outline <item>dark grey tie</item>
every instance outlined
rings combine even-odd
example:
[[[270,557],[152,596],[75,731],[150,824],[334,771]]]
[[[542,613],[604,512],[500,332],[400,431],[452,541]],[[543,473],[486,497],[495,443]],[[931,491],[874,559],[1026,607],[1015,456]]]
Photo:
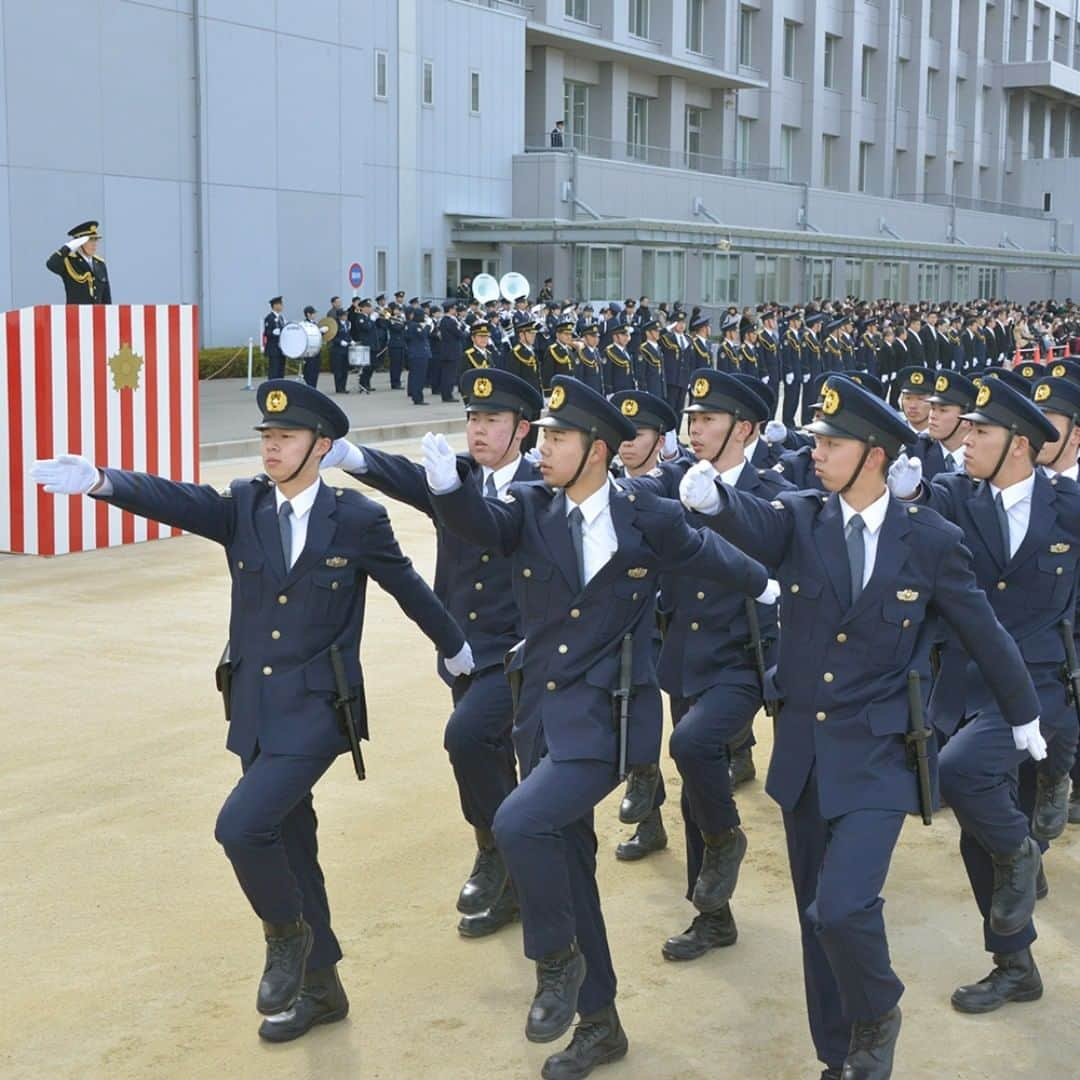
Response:
[[[575,553],[578,575],[578,582],[579,588],[583,588],[586,583],[584,561],[583,536],[583,514],[580,507],[573,507],[568,516],[568,524]]]
[[[495,498],[497,497],[497,489],[493,472],[490,472],[487,477],[484,484],[484,493],[486,497]]]
[[[999,492],[995,497],[994,503],[997,516],[1002,535],[1004,558],[1007,563],[1011,559],[1011,535],[1008,515],[1004,507],[1002,494]]]
[[[845,530],[845,538],[847,547],[851,577],[851,599],[853,605],[862,593],[865,563],[864,520],[857,513],[850,520]]]
[[[292,530],[290,518],[292,514],[292,508],[290,503],[285,500],[278,509],[278,521],[285,571],[287,572],[291,569],[292,561]]]
[[[951,453],[944,453],[944,472],[951,473],[956,471],[956,463]]]

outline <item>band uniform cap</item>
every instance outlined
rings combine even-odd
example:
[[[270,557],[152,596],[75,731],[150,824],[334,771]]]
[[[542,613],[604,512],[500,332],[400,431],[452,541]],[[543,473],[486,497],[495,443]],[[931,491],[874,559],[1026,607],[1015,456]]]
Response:
[[[254,426],[256,431],[274,428],[298,428],[311,430],[332,439],[343,438],[349,431],[349,418],[336,403],[317,389],[295,380],[275,379],[263,382],[257,389],[257,404],[263,416],[262,421]]]
[[[535,319],[529,318],[520,321],[517,325],[517,332],[528,331],[538,332],[543,329],[543,324]]]
[[[699,315],[690,321],[690,327],[691,331],[710,325],[711,321],[710,317],[703,315]],[[724,328],[727,328],[726,322]]]
[[[777,404],[777,396],[774,390],[760,378],[747,373],[737,372],[731,372],[732,376],[738,380],[760,398],[767,411],[766,419],[774,415]]]
[[[100,238],[102,235],[99,230],[99,222],[91,220],[78,224],[68,231],[68,236],[74,239],[85,237],[92,238]]]
[[[826,333],[832,333],[837,330],[848,321],[846,318],[838,318],[829,322],[825,328]]]
[[[806,328],[815,327],[824,320],[824,314],[817,312],[806,315],[803,321]]]
[[[482,320],[477,320],[470,326],[470,335],[475,336],[486,335],[490,336],[491,330],[490,324]]]
[[[738,329],[740,322],[740,317],[737,315],[728,315],[723,321],[721,325],[721,331],[726,333],[728,331]],[[695,319],[691,324],[691,328],[699,320]]]
[[[915,432],[883,401],[849,379],[829,377],[822,387],[819,416],[804,429],[813,434],[829,437],[853,439],[882,447],[889,456],[896,456],[902,447],[913,445],[917,437]]]
[[[1047,363],[1044,370],[1044,377],[1067,378],[1080,384],[1080,363],[1071,359],[1063,358],[1056,360],[1052,360]]]
[[[961,406],[966,410],[973,409],[978,392],[978,388],[974,382],[960,373],[942,370],[936,375],[932,394],[926,399],[931,403]]]
[[[572,319],[562,318],[557,323],[555,327],[555,332],[573,332],[576,327],[576,321]]]
[[[593,335],[600,335],[600,329],[598,325],[591,323],[582,328],[582,336]]]
[[[1003,381],[1023,395],[1027,395],[1031,382],[1016,370],[1000,366],[992,366],[985,369],[979,375],[974,377],[973,381],[978,388],[986,379],[993,379]]]
[[[683,409],[683,413],[722,412],[732,414],[756,424],[768,419],[769,414],[766,403],[759,391],[734,375],[709,368],[698,368],[689,379],[690,403]]]
[[[1050,376],[1036,381],[1032,389],[1031,396],[1034,403],[1044,412],[1052,412],[1066,416],[1075,424],[1080,424],[1080,383],[1068,378]]]
[[[611,395],[610,402],[617,407],[622,415],[630,419],[637,429],[650,428],[663,432],[674,430],[678,427],[679,421],[675,412],[667,402],[653,394],[638,390],[624,390]]]
[[[995,379],[984,379],[978,390],[974,408],[961,417],[974,423],[1000,426],[1027,437],[1037,450],[1046,442],[1057,442],[1059,437],[1057,430],[1033,400],[1001,378]]]
[[[268,303],[271,307],[277,304],[283,303],[283,296],[276,296],[269,299]]]
[[[614,454],[622,443],[634,439],[637,433],[636,425],[601,394],[574,377],[558,375],[552,379],[552,388],[547,412],[534,424],[539,427],[582,431],[604,442]]]
[[[655,329],[662,329],[661,324],[657,319],[653,318],[647,320],[641,324],[641,330],[644,332]]]
[[[872,393],[880,399],[884,400],[886,395],[885,387],[879,378],[868,372],[853,371],[843,373],[849,380],[861,386]]]
[[[936,373],[929,368],[917,366],[910,366],[902,369],[898,372],[899,388],[900,392],[906,392],[918,395],[927,395],[932,394],[936,377]]]
[[[520,412],[524,418],[533,421],[539,416],[543,405],[543,399],[539,390],[517,376],[497,368],[481,368],[467,370],[460,378],[460,391],[467,411],[492,412]]]

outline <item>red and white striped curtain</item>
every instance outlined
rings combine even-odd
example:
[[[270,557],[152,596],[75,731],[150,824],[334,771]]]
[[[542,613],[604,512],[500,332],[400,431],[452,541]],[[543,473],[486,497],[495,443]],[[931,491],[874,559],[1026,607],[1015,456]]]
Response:
[[[31,481],[27,472],[33,460],[79,452],[98,465],[155,473],[174,480],[198,482],[198,309],[187,305],[41,306],[5,312],[0,340],[0,422],[6,423],[7,463],[0,465],[0,551],[52,555],[179,535],[180,531],[138,518],[89,498],[48,496]]]

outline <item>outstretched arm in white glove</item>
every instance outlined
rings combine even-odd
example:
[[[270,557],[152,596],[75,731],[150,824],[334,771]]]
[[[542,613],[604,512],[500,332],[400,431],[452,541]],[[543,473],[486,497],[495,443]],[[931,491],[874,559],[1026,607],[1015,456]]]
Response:
[[[436,495],[447,494],[461,486],[457,471],[456,455],[448,443],[444,435],[427,432],[421,442],[423,461],[427,482],[430,489]]]
[[[715,513],[719,508],[720,499],[715,482],[718,473],[709,461],[700,461],[689,469],[680,482],[679,489],[680,498],[687,509],[706,514]]]
[[[889,468],[887,476],[887,485],[890,492],[894,497],[901,499],[910,499],[919,489],[922,479],[922,461],[918,458],[909,458],[906,453],[901,453]]]
[[[321,460],[320,468],[338,467],[347,472],[356,472],[363,473],[367,471],[367,464],[361,449],[353,444],[346,438],[334,439],[331,448]]]
[[[90,493],[100,485],[101,477],[98,469],[87,459],[79,455],[65,454],[56,458],[36,461],[30,469],[32,479],[43,487],[48,494],[74,495]]]

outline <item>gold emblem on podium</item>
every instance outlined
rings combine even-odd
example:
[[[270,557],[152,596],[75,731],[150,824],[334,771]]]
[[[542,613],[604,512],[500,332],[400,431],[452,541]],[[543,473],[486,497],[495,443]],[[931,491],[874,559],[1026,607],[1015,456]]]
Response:
[[[144,362],[143,357],[133,352],[130,343],[123,342],[117,353],[109,359],[108,364],[112,372],[114,388],[118,392],[126,389],[135,390],[139,389],[139,372]]]

